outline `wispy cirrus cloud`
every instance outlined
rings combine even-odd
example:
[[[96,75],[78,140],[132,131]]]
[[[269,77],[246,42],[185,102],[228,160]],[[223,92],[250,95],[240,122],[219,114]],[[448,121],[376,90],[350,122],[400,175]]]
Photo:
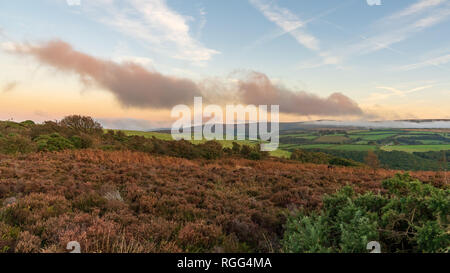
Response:
[[[282,29],[286,33],[288,33],[302,45],[307,48],[316,51],[320,50],[319,40],[314,36],[306,31],[304,28],[306,25],[300,18],[287,9],[280,7],[271,1],[261,0],[250,0],[250,3],[254,6],[270,21],[274,23]]]
[[[5,93],[9,92],[13,90],[17,87],[19,83],[17,81],[13,81],[11,82],[10,82],[3,86],[2,91],[4,93]]]
[[[401,11],[396,13],[391,17],[396,18],[412,15],[423,11],[426,9],[437,6],[447,1],[445,0],[422,0],[420,1],[415,3],[411,5],[405,9]]]
[[[84,2],[86,6],[86,11],[90,12],[101,22],[114,28],[118,31],[141,41],[151,49],[169,56],[176,59],[186,60],[196,64],[204,64],[208,61],[215,55],[221,52],[208,48],[192,37],[190,27],[188,23],[194,18],[181,15],[172,9],[167,5],[166,0],[132,0],[124,2],[113,0],[95,0]]]
[[[367,35],[360,35],[361,41],[343,50],[344,54],[348,56],[355,55],[362,55],[378,51],[383,49],[387,49],[393,51],[400,52],[390,47],[395,44],[404,41],[422,31],[445,21],[450,18],[450,2],[447,0],[420,0],[400,11],[380,19],[373,24],[371,34]]]
[[[307,20],[302,20],[288,9],[277,5],[273,1],[261,0],[249,0],[251,4],[255,7],[270,21],[276,24],[282,31],[273,35],[263,38],[262,41],[267,41],[278,37],[285,34],[289,34],[301,45],[317,53],[322,60],[320,65],[327,64],[336,64],[340,61],[336,56],[332,56],[329,52],[322,50],[319,39],[307,31],[306,27],[308,23],[328,14],[335,11],[337,7],[328,10],[318,15]],[[257,42],[261,44],[261,41]]]
[[[424,85],[426,86],[421,86],[406,90],[402,90],[398,88],[387,86],[378,86],[375,88],[390,91],[388,92],[382,93],[378,92],[370,94],[369,97],[367,97],[366,101],[371,102],[384,100],[390,98],[394,96],[400,97],[404,97],[412,93],[418,92],[424,90],[429,89],[433,87],[433,85]]]
[[[440,67],[445,64],[450,63],[450,54],[446,54],[441,56],[440,56],[428,59],[428,60],[423,61],[399,67],[398,70],[404,71],[408,71],[422,68],[431,66]]]
[[[324,21],[324,17],[336,12],[343,7],[353,4],[356,1],[347,1],[341,2],[335,6],[318,13],[306,19],[302,19],[287,9],[279,6],[274,1],[264,0],[248,0],[254,6],[270,21],[280,27],[280,31],[269,34],[256,41],[250,48],[256,45],[266,43],[283,35],[288,34],[292,36],[299,44],[317,53],[317,57],[310,60],[303,60],[302,63],[297,66],[298,69],[304,69],[317,68],[326,65],[336,65],[336,68],[343,69],[342,62],[345,56],[338,51],[329,50],[324,46],[322,44],[319,38],[307,31],[306,27],[310,24],[316,21]]]

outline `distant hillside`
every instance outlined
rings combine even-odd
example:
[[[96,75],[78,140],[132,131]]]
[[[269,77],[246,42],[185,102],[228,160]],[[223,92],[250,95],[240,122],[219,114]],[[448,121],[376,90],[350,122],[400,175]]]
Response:
[[[279,122],[279,131],[298,130],[308,130],[324,128],[358,129],[379,128],[412,129],[419,129],[423,128],[436,129],[450,129],[450,119],[416,119],[412,120],[404,120],[382,121],[344,121],[326,120],[322,120],[303,122]],[[156,129],[148,131],[153,131],[165,133],[170,133],[171,129]],[[217,124],[214,126],[222,126],[223,131],[225,132],[226,125],[222,124]],[[248,132],[249,123],[245,123],[245,128]],[[234,127],[236,131],[237,126],[235,123]],[[196,127],[192,127],[192,132]],[[270,130],[270,122],[268,127]],[[258,128],[259,124],[257,124]]]

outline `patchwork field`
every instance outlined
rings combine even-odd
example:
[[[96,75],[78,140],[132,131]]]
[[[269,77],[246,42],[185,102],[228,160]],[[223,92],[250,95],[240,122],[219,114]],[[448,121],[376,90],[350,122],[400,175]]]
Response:
[[[396,129],[390,130],[386,129],[378,130],[353,130],[332,129],[328,130],[304,130],[297,133],[292,131],[280,132],[281,148],[286,150],[299,149],[325,149],[359,151],[363,151],[381,149],[387,151],[397,151],[418,152],[450,150],[450,135],[448,131],[431,129],[428,131],[424,129],[415,131],[413,130],[402,130]]]
[[[450,144],[446,144],[448,145],[400,145],[386,146],[382,146],[381,149],[387,151],[402,151],[410,153],[415,152],[420,152],[437,151],[450,150]]]
[[[401,152],[415,155],[413,159],[406,155],[390,154],[383,154],[381,160],[382,165],[389,168],[426,170],[431,169],[438,170],[442,160],[442,156],[438,154],[433,155],[431,159],[429,154],[422,158],[417,156],[417,153],[425,153],[430,152],[439,153],[442,151],[450,151],[450,133],[445,130],[411,130],[395,129],[391,130],[387,129],[377,130],[349,130],[335,129],[323,130],[318,130],[280,131],[280,144],[278,150],[270,152],[271,156],[283,158],[290,158],[292,152],[298,149],[317,150],[332,154],[344,158],[354,160],[364,163],[365,154],[369,151],[388,152]],[[142,136],[148,138],[154,137],[163,140],[173,140],[170,134],[163,132],[123,131],[128,136]],[[236,142],[241,145],[247,145],[253,147],[261,142],[260,141],[238,140],[233,141],[223,140],[218,141],[224,148],[232,148],[233,142]],[[191,140],[190,143],[197,144],[205,143],[207,140]]]

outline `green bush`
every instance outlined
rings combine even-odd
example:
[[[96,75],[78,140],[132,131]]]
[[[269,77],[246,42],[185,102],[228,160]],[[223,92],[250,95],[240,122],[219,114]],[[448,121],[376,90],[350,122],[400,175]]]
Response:
[[[286,232],[283,239],[284,249],[286,252],[295,253],[326,253],[332,251],[328,239],[328,235],[329,231],[327,229],[326,218],[322,215],[317,215],[313,214],[310,216],[300,214],[295,217],[289,218],[286,224]]]
[[[27,153],[33,152],[37,149],[35,145],[30,139],[20,135],[11,134],[6,137],[0,137],[0,153],[4,154],[8,154]]]
[[[20,124],[26,127],[31,127],[35,125],[34,121],[30,120],[27,120],[20,123]]]
[[[74,149],[75,147],[73,143],[69,140],[65,138],[57,133],[54,133],[50,135],[43,135],[38,137],[35,141],[37,143],[38,147],[38,151],[59,151],[67,149]]]
[[[367,252],[366,246],[369,241],[377,241],[381,243],[383,252],[448,252],[450,244],[449,212],[450,208],[450,189],[440,189],[413,179],[407,174],[398,174],[392,178],[385,180],[382,184],[386,191],[383,195],[370,193],[362,195],[356,195],[351,187],[346,186],[335,194],[323,197],[323,210],[317,215],[306,215],[302,212],[288,218],[282,246],[286,252]]]
[[[215,141],[207,141],[207,142],[200,144],[197,146],[201,151],[202,157],[208,159],[217,159],[223,156],[223,148],[221,144],[219,142]]]
[[[69,138],[70,140],[73,144],[76,149],[82,149],[91,148],[93,145],[93,140],[90,136],[85,134],[81,134],[81,136],[76,135],[72,136]]]

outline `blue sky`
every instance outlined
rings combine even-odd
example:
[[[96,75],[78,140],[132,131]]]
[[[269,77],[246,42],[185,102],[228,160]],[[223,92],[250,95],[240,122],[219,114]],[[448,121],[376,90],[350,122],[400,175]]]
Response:
[[[66,0],[0,1],[0,42],[4,49],[14,43],[38,43],[56,39],[65,41],[81,52],[104,59],[116,61],[132,60],[151,70],[156,70],[166,75],[188,78],[197,81],[213,78],[230,81],[240,71],[257,71],[268,76],[273,83],[281,85],[294,92],[301,90],[323,97],[339,91],[353,100],[365,111],[389,118],[450,118],[450,26],[450,0],[381,0],[381,5],[369,5],[366,0],[322,0],[318,1],[266,0],[142,0],[122,1],[108,0],[80,1],[80,5],[71,5]],[[30,61],[24,61],[5,52],[0,52],[3,73],[0,77],[0,87],[17,81],[17,88],[30,89]],[[76,79],[68,75],[55,77],[43,68],[37,68],[41,70],[32,82],[34,86],[49,79],[76,84]],[[124,109],[119,113],[129,118],[142,118],[144,114],[137,115],[134,109]],[[48,116],[64,115],[63,111],[49,110]],[[79,102],[89,99],[81,93]],[[93,115],[110,116],[107,112],[97,113]],[[71,91],[76,92],[83,88],[78,85]],[[20,116],[32,115],[23,110]],[[9,99],[12,103],[12,94],[2,100]],[[0,112],[1,117],[12,114]],[[301,119],[305,117],[295,116],[290,119]],[[95,93],[102,90],[90,90]]]

